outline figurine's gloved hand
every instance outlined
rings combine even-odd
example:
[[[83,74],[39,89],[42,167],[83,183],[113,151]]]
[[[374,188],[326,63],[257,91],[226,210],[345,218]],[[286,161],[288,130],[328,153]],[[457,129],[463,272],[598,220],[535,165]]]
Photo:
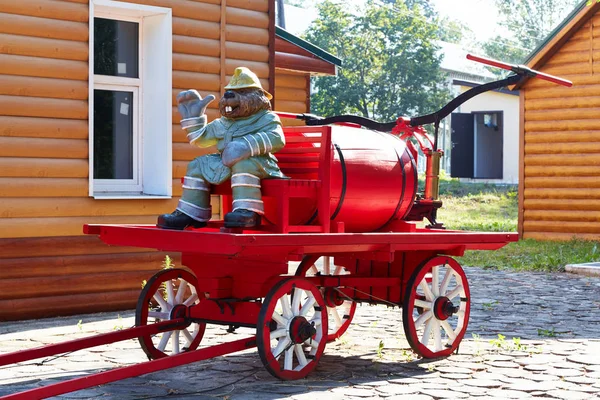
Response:
[[[223,164],[228,167],[231,167],[240,161],[249,158],[251,155],[251,150],[248,144],[244,141],[232,141],[226,146],[221,155]]]
[[[184,120],[186,119],[199,117],[205,114],[206,109],[211,102],[216,99],[214,95],[208,95],[203,99],[197,91],[192,89],[179,93],[177,97],[178,110]]]

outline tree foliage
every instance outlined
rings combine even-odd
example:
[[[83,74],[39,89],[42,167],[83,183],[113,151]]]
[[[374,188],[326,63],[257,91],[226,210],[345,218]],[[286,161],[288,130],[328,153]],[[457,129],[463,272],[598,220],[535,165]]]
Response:
[[[392,120],[402,115],[412,116],[434,111],[444,104],[448,96],[445,79],[439,67],[441,59],[435,41],[438,37],[438,28],[425,17],[417,3],[412,0],[410,10],[403,0],[388,4],[369,0],[359,9],[354,12],[347,5],[331,0],[326,0],[318,5],[319,16],[312,24],[305,35],[306,40],[343,59],[343,66],[335,77],[320,77],[313,80],[315,92],[311,98],[312,111],[321,115],[328,116],[350,113],[380,120]]]
[[[513,38],[508,39],[504,36],[498,35],[483,45],[485,53],[491,57],[514,63],[524,63],[528,55],[539,46],[553,29],[564,19],[580,0],[494,0],[501,16],[500,25],[509,31]]]

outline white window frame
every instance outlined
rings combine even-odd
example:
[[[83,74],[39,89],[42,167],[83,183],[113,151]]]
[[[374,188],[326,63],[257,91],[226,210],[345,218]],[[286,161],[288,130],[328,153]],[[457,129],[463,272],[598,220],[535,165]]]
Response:
[[[172,18],[171,8],[149,6],[110,0],[90,0],[89,35],[89,195],[97,199],[109,199],[170,198],[172,194]],[[133,156],[134,174],[133,179],[118,180],[94,179],[94,89],[133,92],[134,96],[132,103],[133,110],[134,152]],[[98,75],[94,75],[94,17],[139,23],[139,39],[138,78]]]

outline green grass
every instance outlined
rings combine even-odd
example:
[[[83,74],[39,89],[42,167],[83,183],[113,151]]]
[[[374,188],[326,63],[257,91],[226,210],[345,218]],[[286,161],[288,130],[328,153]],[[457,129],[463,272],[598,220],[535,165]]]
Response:
[[[438,212],[438,221],[442,222],[449,229],[491,232],[517,232],[518,200],[517,187],[513,185],[503,186],[463,183],[447,177],[442,174],[440,182],[440,198],[443,202],[443,206]],[[491,268],[543,271],[563,271],[566,264],[582,263],[600,260],[600,242],[578,240],[564,241],[540,241],[528,239],[514,243],[510,243],[497,251],[467,251],[464,256],[456,259],[463,265]]]

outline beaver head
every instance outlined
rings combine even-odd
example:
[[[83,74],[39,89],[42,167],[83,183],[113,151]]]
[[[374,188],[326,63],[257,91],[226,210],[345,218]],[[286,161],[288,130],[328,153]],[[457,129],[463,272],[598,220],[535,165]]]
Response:
[[[219,103],[219,108],[221,115],[227,118],[234,119],[246,118],[262,110],[271,110],[271,105],[269,100],[262,89],[256,88],[243,88],[241,89],[228,89],[220,100]]]

